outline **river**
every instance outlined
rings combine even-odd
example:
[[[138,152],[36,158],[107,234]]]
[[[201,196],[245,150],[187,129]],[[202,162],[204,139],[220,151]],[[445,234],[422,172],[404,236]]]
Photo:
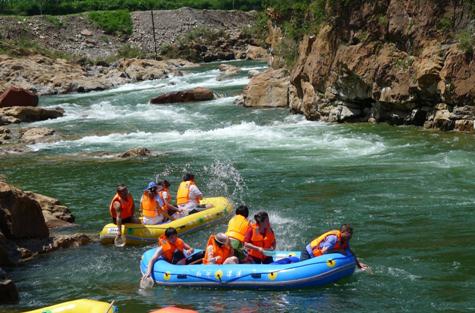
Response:
[[[229,80],[217,81],[217,63],[186,71],[184,76],[127,85],[108,91],[45,97],[40,98],[41,107],[62,106],[67,113],[62,118],[31,124],[55,128],[65,136],[61,142],[31,145],[33,152],[22,155],[1,156],[0,173],[6,175],[9,182],[21,188],[56,197],[71,208],[79,225],[73,231],[96,235],[109,220],[108,207],[117,183],[126,183],[137,200],[148,182],[158,175],[169,180],[174,191],[185,171],[193,172],[202,191],[208,196],[228,195],[235,203],[247,203],[252,213],[266,209],[276,234],[278,249],[299,249],[319,234],[349,221],[355,228],[352,246],[362,261],[371,266],[372,272],[356,272],[351,278],[323,288],[286,291],[264,291],[158,287],[145,291],[139,290],[139,258],[148,247],[128,247],[121,249],[96,243],[75,249],[68,249],[41,256],[23,266],[7,269],[20,289],[20,305],[0,307],[0,312],[18,312],[78,298],[89,298],[107,301],[115,300],[121,312],[147,312],[152,309],[174,304],[204,312],[364,312],[475,312],[475,234],[470,225],[475,222],[475,142],[473,134],[433,132],[413,127],[395,127],[384,124],[330,124],[305,120],[301,115],[290,115],[286,109],[253,109],[232,104],[248,80],[247,71],[251,69],[263,70],[266,64],[255,62],[233,62],[243,69],[241,75]],[[147,101],[156,94],[196,86],[209,87],[219,96],[216,100],[192,104],[150,105]],[[157,155],[144,159],[123,160],[110,157],[106,153],[119,153],[138,146],[150,148]],[[221,224],[183,236],[194,247],[203,247],[210,233],[225,230],[226,224]]]

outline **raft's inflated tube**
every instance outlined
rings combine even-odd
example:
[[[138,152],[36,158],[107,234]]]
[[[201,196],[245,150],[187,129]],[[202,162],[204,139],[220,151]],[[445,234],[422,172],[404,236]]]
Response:
[[[351,276],[355,269],[356,265],[354,256],[350,254],[346,255],[336,253],[332,253],[302,261],[285,264],[278,262],[271,264],[237,264],[215,265],[173,265],[162,259],[158,260],[153,266],[152,277],[157,285],[201,286],[206,287],[288,289],[321,286],[333,283],[343,278]],[[278,260],[290,256],[289,261],[299,260],[300,252],[290,251],[279,251],[273,259]],[[141,273],[145,273],[148,263],[155,253],[155,249],[150,249],[143,254],[140,264]]]
[[[25,312],[24,313],[118,313],[118,308],[111,303],[103,302],[94,300],[84,299],[80,299],[66,302],[51,306],[42,308],[36,310]]]
[[[191,232],[218,222],[228,219],[233,210],[233,206],[229,199],[222,197],[216,197],[212,198],[205,198],[199,203],[205,205],[210,203],[214,207],[181,218],[171,222],[155,225],[131,224],[125,224],[122,228],[122,237],[125,238],[126,245],[136,245],[156,243],[158,238],[163,234],[168,227],[174,227],[180,233]],[[100,234],[100,242],[104,244],[112,244],[118,233],[118,229],[115,224],[111,223],[104,226]]]

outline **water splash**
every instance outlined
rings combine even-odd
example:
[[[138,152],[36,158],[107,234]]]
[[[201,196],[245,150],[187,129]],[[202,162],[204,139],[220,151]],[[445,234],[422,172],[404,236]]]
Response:
[[[210,178],[206,185],[208,189],[212,192],[216,194],[223,194],[231,197],[235,201],[242,202],[244,193],[247,188],[243,178],[238,170],[234,167],[230,161],[215,160],[210,166],[204,166],[203,170],[208,174]]]

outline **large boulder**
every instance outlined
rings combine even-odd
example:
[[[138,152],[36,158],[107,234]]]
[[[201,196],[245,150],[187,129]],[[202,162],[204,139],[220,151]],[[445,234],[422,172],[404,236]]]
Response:
[[[260,74],[253,77],[245,88],[243,94],[244,107],[288,107],[289,105],[288,97],[289,83],[289,77],[286,71],[283,69],[276,70],[272,69],[268,69]]]
[[[49,252],[54,251],[59,249],[74,248],[84,245],[86,245],[92,242],[91,238],[84,234],[74,234],[70,235],[59,235],[54,237],[52,241],[49,245],[45,247],[45,252]]]
[[[175,92],[164,94],[157,97],[150,99],[150,103],[154,104],[173,103],[182,102],[186,102],[205,101],[214,99],[214,95],[212,91],[206,88],[201,87],[197,87],[193,89]]]
[[[267,59],[269,56],[267,50],[261,47],[250,45],[248,45],[248,47],[246,51],[246,58],[250,60],[258,60]]]
[[[40,194],[31,192],[25,192],[30,198],[36,200],[40,205],[42,209],[44,218],[46,223],[49,228],[74,226],[75,218],[67,206],[62,205],[62,204],[58,199]]]
[[[27,90],[20,88],[14,87],[12,86],[0,95],[0,107],[23,106],[30,106],[34,107],[38,105],[38,96]]]
[[[148,157],[152,155],[152,153],[149,149],[142,147],[136,147],[138,148],[134,148],[130,149],[127,151],[118,155],[119,158],[141,158]]]
[[[240,73],[240,68],[237,67],[232,65],[226,64],[220,64],[218,68],[220,71],[221,72],[217,79],[218,80],[222,80],[230,78]]]
[[[20,132],[20,141],[23,143],[32,144],[40,142],[47,142],[55,140],[60,137],[59,136],[54,129],[52,129],[44,127],[36,127],[34,128],[30,128],[22,129]]]
[[[14,107],[10,107],[0,108],[0,116],[2,116],[11,123],[30,122],[40,121],[50,119],[58,118],[64,115],[64,110],[60,108],[52,109],[46,109],[38,107],[22,107],[16,106]]]
[[[0,230],[8,240],[9,239],[47,238],[49,235],[49,231],[43,216],[41,207],[37,201],[31,198],[24,192],[4,182],[0,182]]]

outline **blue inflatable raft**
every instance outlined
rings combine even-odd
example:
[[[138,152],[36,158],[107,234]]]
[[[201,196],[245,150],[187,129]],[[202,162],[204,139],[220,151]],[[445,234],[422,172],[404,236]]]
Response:
[[[283,264],[242,264],[208,265],[199,264],[191,265],[173,265],[162,259],[158,260],[153,266],[152,277],[157,285],[176,286],[197,286],[231,288],[253,288],[286,289],[321,286],[333,283],[343,278],[351,276],[355,269],[356,265],[354,256],[333,253],[298,262]],[[280,251],[275,254],[274,258],[278,263],[293,260],[298,260],[301,252],[287,251]],[[140,264],[142,275],[147,269],[148,263],[155,253],[156,248],[147,251],[143,254]]]

